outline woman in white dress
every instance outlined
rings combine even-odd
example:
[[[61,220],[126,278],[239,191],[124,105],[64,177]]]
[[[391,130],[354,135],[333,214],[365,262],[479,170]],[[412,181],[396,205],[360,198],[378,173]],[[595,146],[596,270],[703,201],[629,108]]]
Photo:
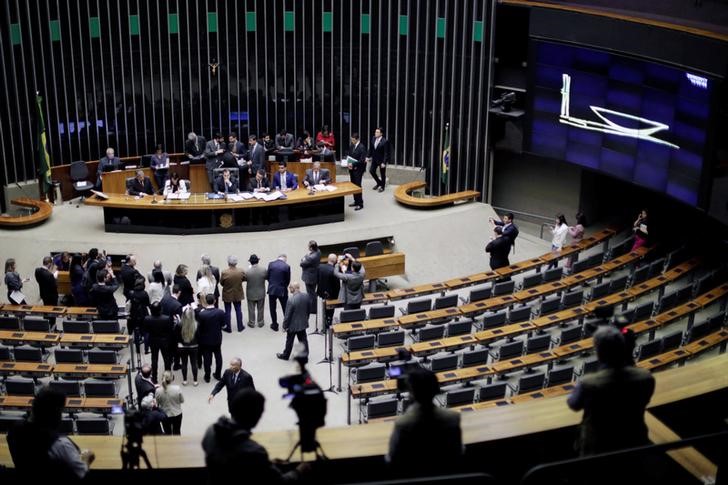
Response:
[[[201,270],[202,275],[197,281],[197,293],[205,295],[210,294],[214,294],[214,290],[216,285],[216,281],[214,277],[211,269],[209,265],[204,265]]]
[[[568,231],[568,226],[564,214],[558,214],[556,217],[556,223],[552,229],[552,247],[551,249],[553,253],[559,253],[564,245]],[[555,258],[548,266],[549,269],[557,266],[559,261]]]

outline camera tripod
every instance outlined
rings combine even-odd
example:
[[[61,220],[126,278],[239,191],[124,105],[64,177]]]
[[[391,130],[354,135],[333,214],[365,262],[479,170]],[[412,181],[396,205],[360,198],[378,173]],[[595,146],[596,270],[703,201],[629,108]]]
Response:
[[[140,457],[143,459],[147,469],[153,469],[145,451],[142,447],[142,441],[130,441],[127,437],[121,449],[122,467],[123,470],[133,470],[140,469]]]
[[[316,460],[318,461],[325,460],[329,460],[325,454],[323,449],[318,441],[314,439],[314,449],[310,451],[315,452]],[[289,455],[285,461],[289,462],[295,453],[296,449],[300,448],[301,456],[301,461],[303,461],[303,455],[304,451],[300,438],[291,451]]]
[[[325,300],[320,299],[319,311],[317,317],[322,319],[322,324],[324,339],[324,358],[316,364],[328,363],[329,367],[329,387],[323,390],[323,392],[329,392],[334,394],[338,394],[333,383],[333,331],[330,324],[329,326],[327,320],[325,313]]]

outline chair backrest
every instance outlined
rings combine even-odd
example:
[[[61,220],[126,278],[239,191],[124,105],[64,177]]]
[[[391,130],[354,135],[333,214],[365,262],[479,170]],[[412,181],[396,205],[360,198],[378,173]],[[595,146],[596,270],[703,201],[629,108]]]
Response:
[[[395,305],[381,305],[379,306],[373,306],[369,308],[369,319],[373,319],[390,318],[394,316],[395,312]]]
[[[666,352],[678,348],[682,343],[684,336],[682,329],[678,331],[672,332],[663,336],[663,343],[662,352]]]
[[[55,349],[54,356],[56,363],[83,363],[83,354],[81,350],[77,349]]]
[[[553,296],[542,300],[539,309],[539,313],[542,315],[553,312],[559,310],[561,303],[561,298],[558,296]]]
[[[393,416],[397,415],[398,401],[396,398],[386,398],[386,399],[370,401],[367,405],[366,411],[368,419],[372,419]]]
[[[559,267],[557,267],[550,269],[546,270],[543,274],[543,282],[549,282],[557,280],[561,278],[563,273],[563,269]]]
[[[532,308],[529,306],[523,306],[516,309],[512,307],[508,312],[508,321],[511,323],[515,323],[529,320],[531,316],[532,312]]]
[[[482,288],[470,290],[468,301],[472,303],[486,299],[491,297],[492,293],[492,287],[493,286],[489,285]]]
[[[49,389],[62,393],[66,396],[81,396],[81,386],[79,381],[73,381],[60,379],[58,380],[51,380],[49,383]]]
[[[543,281],[543,273],[540,272],[525,276],[522,281],[522,288],[525,289],[541,284]]]
[[[383,244],[379,241],[371,241],[366,243],[365,250],[365,256],[372,256],[381,255],[384,253],[384,249]]]
[[[434,301],[434,305],[433,309],[437,310],[440,309],[454,307],[458,305],[458,294],[452,294],[436,298]]]
[[[620,313],[616,315],[615,316],[615,322],[617,318],[618,318],[624,321],[624,322],[631,323],[635,321],[635,309],[630,309],[628,310]]]
[[[532,391],[543,388],[546,376],[545,373],[535,373],[531,374],[526,374],[521,376],[518,380],[518,389],[519,393]]]
[[[658,305],[659,307],[658,312],[661,313],[666,311],[673,307],[677,304],[677,300],[678,296],[677,291],[675,291],[668,293],[664,294],[662,298],[659,301]]]
[[[17,414],[10,414],[6,415],[4,414],[0,416],[0,433],[8,433],[12,429],[25,421],[25,416]]]
[[[726,313],[721,312],[708,318],[711,333],[720,329],[725,325],[726,319]]]
[[[342,310],[339,315],[340,321],[342,323],[362,321],[366,319],[366,309],[350,309],[348,310]]]
[[[585,360],[582,367],[581,374],[584,375],[588,373],[594,372],[598,369],[600,364],[598,359],[596,357],[592,357]]]
[[[600,265],[604,260],[604,254],[605,253],[601,252],[600,253],[596,253],[587,258],[588,263],[587,267],[591,268]]]
[[[352,246],[353,247],[348,247],[343,249],[343,254],[350,254],[353,258],[358,259],[360,256],[360,251],[358,247]]]
[[[74,420],[69,416],[62,416],[60,425],[58,429],[58,433],[65,435],[74,434]]]
[[[428,311],[432,308],[432,299],[418,299],[420,300],[415,300],[407,302],[407,313],[410,314]]]
[[[549,333],[529,338],[526,343],[526,353],[530,354],[531,353],[547,350],[550,346],[551,341],[551,337]]]
[[[680,305],[686,302],[692,298],[693,288],[693,284],[689,284],[677,290],[676,299],[676,305]]]
[[[609,292],[613,293],[621,291],[625,288],[629,278],[628,274],[614,279],[610,281]]]
[[[610,282],[609,281],[599,284],[595,285],[592,289],[590,295],[590,299],[594,300],[602,297],[608,294],[610,287]]]
[[[441,325],[429,325],[420,329],[417,333],[417,337],[419,341],[424,341],[443,338],[444,334],[445,327]]]
[[[569,382],[573,379],[574,369],[574,365],[567,365],[560,367],[554,367],[548,371],[547,378],[547,385],[552,386],[561,384]]]
[[[467,334],[471,333],[472,325],[472,320],[465,320],[457,321],[447,324],[446,328],[447,328],[446,332],[448,336],[453,336]]]
[[[76,419],[76,428],[79,435],[89,434],[92,435],[107,435],[111,433],[111,428],[108,419],[101,417],[85,417]]]
[[[487,363],[488,357],[488,349],[476,349],[468,351],[462,353],[462,366],[465,367],[479,365]]]
[[[364,382],[382,380],[386,377],[386,365],[382,363],[375,362],[370,364],[360,367],[356,369],[356,382]]]
[[[33,316],[28,316],[23,319],[23,329],[26,331],[50,332],[50,324],[49,320],[41,317]]]
[[[710,333],[710,320],[705,320],[692,326],[688,333],[688,337],[687,342],[693,342],[700,339],[704,337]]]
[[[84,394],[88,397],[115,397],[117,394],[117,389],[114,381],[107,381],[96,379],[86,379],[84,382]]]
[[[4,315],[0,317],[0,330],[20,330],[20,320],[15,316]]]
[[[648,318],[652,315],[654,308],[654,302],[648,302],[643,304],[639,305],[634,308],[634,321],[640,321]]]
[[[637,349],[637,359],[642,360],[658,354],[662,351],[663,339],[657,339],[650,341],[643,344]]]
[[[399,346],[404,345],[405,335],[405,331],[400,330],[398,331],[386,332],[382,332],[377,335],[377,347],[384,347]]]
[[[500,310],[500,311],[484,315],[483,320],[483,327],[484,329],[496,327],[504,325],[506,321],[507,317],[507,310]]]
[[[451,370],[457,368],[458,362],[458,354],[447,354],[449,355],[436,356],[431,358],[431,372],[437,372]]]
[[[632,277],[632,285],[638,284],[644,281],[649,278],[650,266],[643,266],[638,268],[633,272]]]
[[[665,264],[665,258],[659,258],[651,263],[649,266],[649,272],[647,278],[652,278],[659,275],[663,272]]]
[[[92,321],[92,325],[93,333],[103,333],[108,334],[121,333],[120,325],[117,320],[96,320]]]
[[[373,335],[362,335],[360,336],[349,337],[347,340],[347,350],[352,351],[370,349],[374,347],[376,337]]]
[[[523,340],[515,340],[510,342],[505,343],[498,348],[498,360],[500,360],[519,356],[523,354],[524,342]]]
[[[577,323],[571,326],[566,327],[562,328],[559,337],[559,345],[564,345],[581,339],[583,330],[583,326]]]
[[[479,401],[487,401],[504,398],[507,387],[506,382],[498,382],[486,385],[479,388]]]
[[[498,296],[513,293],[515,287],[515,283],[512,279],[508,281],[506,281],[494,284],[492,288],[492,296]]]
[[[63,320],[62,324],[64,333],[82,334],[86,334],[91,333],[91,325],[90,321],[86,320]]]
[[[88,351],[87,354],[89,364],[118,364],[118,355],[116,351],[112,350],[104,350],[94,349]]]
[[[615,245],[610,248],[609,253],[610,259],[613,259],[627,253],[633,244],[633,239],[634,238],[630,237],[626,239]]]
[[[589,268],[590,263],[590,259],[589,258],[575,262],[572,266],[572,272],[574,273],[578,273],[585,270]]]
[[[70,164],[69,170],[70,174],[71,181],[76,181],[85,180],[88,176],[89,172],[88,167],[85,161],[75,161]]]
[[[43,357],[42,350],[39,348],[24,345],[14,348],[14,355],[15,361],[24,362],[37,362],[39,363],[43,361]]]
[[[445,404],[447,407],[473,403],[475,396],[475,388],[469,387],[446,392],[445,397]]]
[[[239,169],[237,168],[231,167],[226,169],[230,171],[230,178],[233,179],[239,179]],[[215,180],[217,180],[217,178],[222,176],[223,172],[226,168],[224,167],[219,167],[221,168],[217,168],[213,169],[213,175]]]
[[[0,361],[10,361],[11,359],[10,348],[2,345],[0,345]]]
[[[574,290],[563,295],[562,306],[565,308],[581,304],[583,300],[583,294],[584,294],[583,290]]]
[[[35,393],[35,384],[33,380],[34,379],[13,376],[6,378],[5,383],[6,392],[8,395],[29,396],[33,396]]]

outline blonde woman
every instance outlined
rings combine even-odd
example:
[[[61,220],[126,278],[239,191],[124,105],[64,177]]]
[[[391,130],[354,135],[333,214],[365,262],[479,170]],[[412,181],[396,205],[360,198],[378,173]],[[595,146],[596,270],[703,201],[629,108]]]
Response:
[[[174,331],[175,331],[178,352],[181,362],[181,369],[183,380],[182,385],[187,386],[187,369],[188,359],[192,371],[193,385],[198,387],[198,353],[197,330],[197,323],[194,312],[191,306],[186,306],[181,318],[175,325]]]
[[[213,274],[211,267],[208,265],[204,265],[200,271],[201,274],[197,281],[197,295],[201,294],[205,295],[210,294],[214,294],[216,284],[216,280]]]
[[[158,407],[165,413],[167,417],[162,423],[164,434],[169,435],[180,435],[182,418],[182,409],[181,405],[184,401],[184,397],[179,386],[171,384],[174,380],[174,376],[171,371],[165,371],[162,377],[161,386],[156,389],[155,396]]]

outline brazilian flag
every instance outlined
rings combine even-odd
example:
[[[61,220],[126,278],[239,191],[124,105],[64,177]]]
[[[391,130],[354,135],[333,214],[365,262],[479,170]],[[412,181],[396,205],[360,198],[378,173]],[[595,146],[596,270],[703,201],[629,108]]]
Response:
[[[447,185],[449,176],[450,158],[450,145],[449,124],[445,124],[444,142],[443,144],[444,148],[442,154],[442,162],[441,179],[443,184]]]
[[[39,170],[38,170],[42,191],[47,197],[50,191],[51,183],[51,166],[50,155],[47,149],[46,131],[42,106],[43,99],[37,92],[36,97],[38,128],[37,150],[39,165]]]

